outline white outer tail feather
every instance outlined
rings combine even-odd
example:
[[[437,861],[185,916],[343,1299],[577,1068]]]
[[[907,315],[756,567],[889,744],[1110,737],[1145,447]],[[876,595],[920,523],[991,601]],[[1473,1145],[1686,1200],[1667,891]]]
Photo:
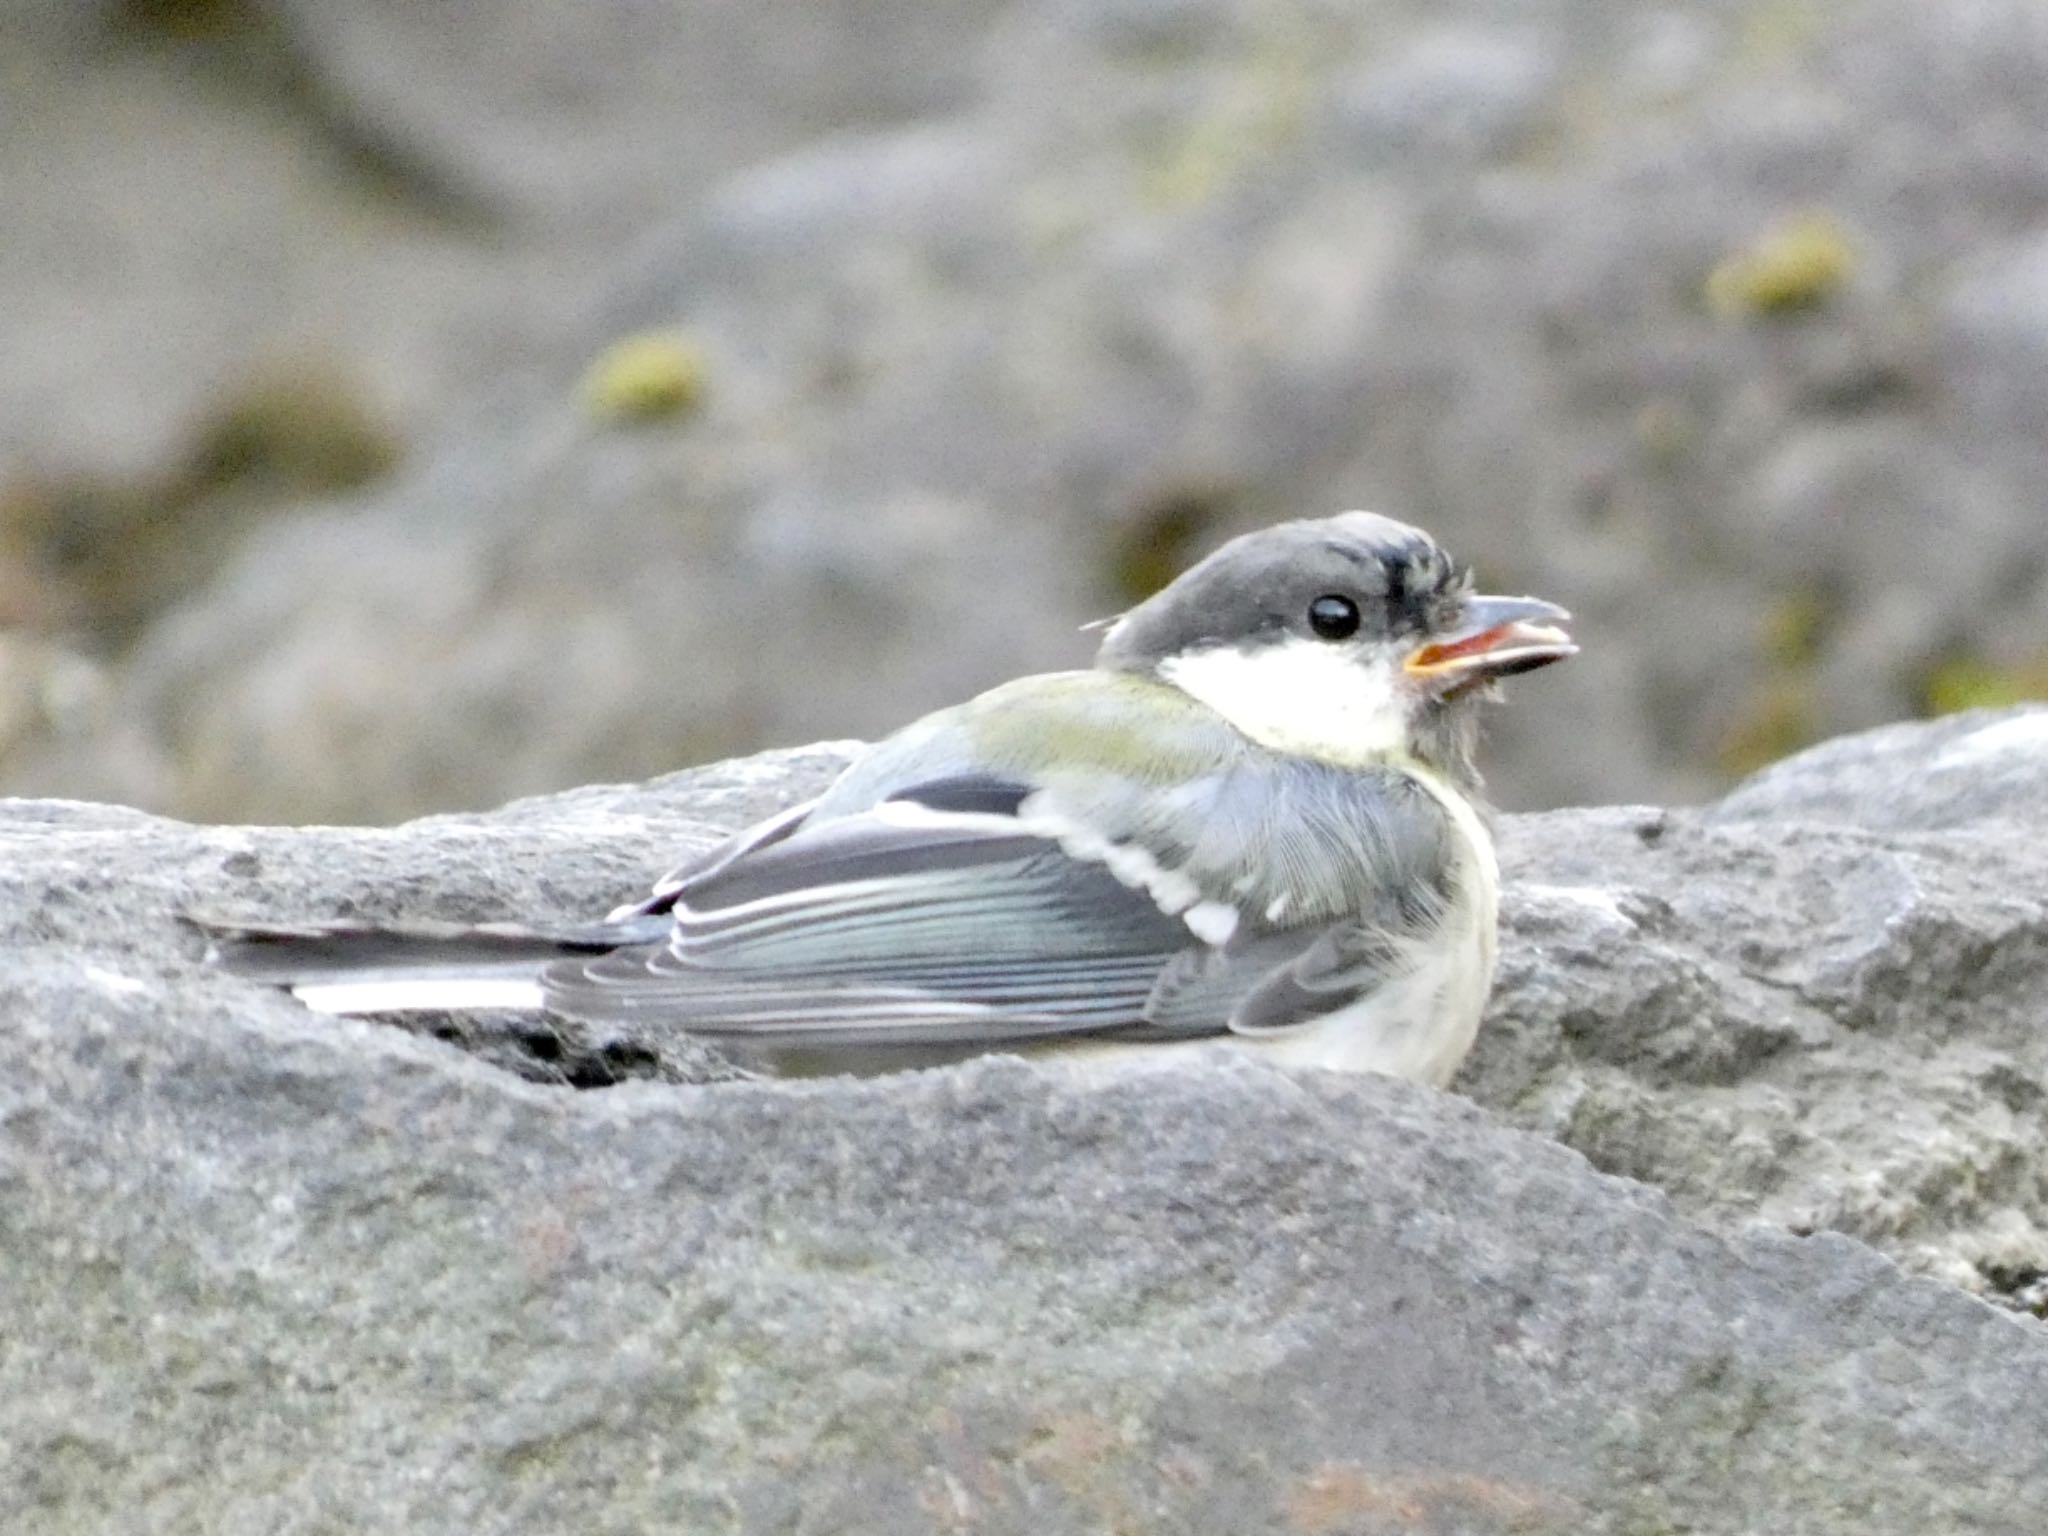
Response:
[[[399,978],[353,982],[299,983],[290,990],[310,1010],[331,1015],[346,1015],[414,1011],[506,1010],[539,1012],[543,1004],[538,974],[529,977]]]

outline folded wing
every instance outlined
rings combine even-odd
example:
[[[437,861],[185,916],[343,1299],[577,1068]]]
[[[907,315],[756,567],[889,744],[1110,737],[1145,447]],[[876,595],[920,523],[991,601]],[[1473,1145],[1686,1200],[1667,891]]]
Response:
[[[766,1048],[876,1044],[981,1044],[1105,1030],[1137,1022],[1162,966],[1195,941],[1184,921],[1098,863],[1076,858],[999,808],[960,809],[959,784],[940,784],[862,812],[800,827],[737,857],[679,877],[664,894],[674,926],[666,942],[553,963],[542,975],[547,1007],[579,1019],[662,1019],[705,1036]],[[1006,797],[1012,809],[1026,792],[1020,785]],[[983,792],[976,804],[1001,807]]]
[[[725,1043],[770,1050],[900,1045],[985,1047],[1072,1035],[1159,1039],[1274,1030],[1343,1006],[1401,971],[1438,917],[1450,860],[1440,811],[1402,775],[1371,776],[1248,760],[1168,795],[1135,793],[1119,779],[1023,784],[979,774],[905,787],[872,808],[787,825],[665,882],[660,899],[674,922],[666,942],[559,960],[542,973],[546,1006],[573,1018],[664,1022]]]

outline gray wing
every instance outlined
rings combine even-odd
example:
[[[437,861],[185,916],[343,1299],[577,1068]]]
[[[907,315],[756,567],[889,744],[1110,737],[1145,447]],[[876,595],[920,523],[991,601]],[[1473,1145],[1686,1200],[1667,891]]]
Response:
[[[1169,1038],[1225,1031],[1242,1035],[1274,1035],[1347,1007],[1408,972],[1417,961],[1428,927],[1398,927],[1363,918],[1263,935],[1240,946],[1179,956],[1163,970],[1147,1003],[1145,1024],[1120,1033],[1122,1038]]]
[[[679,894],[692,883],[709,878],[759,850],[789,837],[813,814],[819,802],[814,799],[783,810],[743,830],[686,861],[659,879],[645,899],[619,907],[607,915],[606,922],[622,922],[669,912]]]
[[[1219,1032],[1268,1035],[1345,1008],[1411,969],[1450,908],[1457,864],[1448,817],[1434,797],[1413,778],[1391,768],[1360,773],[1275,757],[1221,789],[1218,805],[1184,853],[1185,864],[1206,886],[1233,891],[1239,922],[1225,944],[1186,951],[1164,967],[1146,1006],[1143,1025],[1123,1033],[1133,1039]]]
[[[1076,858],[1014,814],[1030,788],[956,779],[922,787],[865,811],[796,825],[667,883],[662,894],[674,922],[667,942],[559,962],[543,971],[544,999],[551,1010],[578,1019],[662,1019],[700,1035],[758,1048],[864,1045],[976,1045],[1098,1031],[1135,1022],[1164,964],[1195,941],[1185,923],[1097,862]]]
[[[1179,1038],[1278,1027],[1337,1008],[1403,964],[1407,947],[1440,916],[1451,867],[1443,812],[1421,787],[1396,772],[1353,773],[1246,749],[1169,788],[1117,773],[1084,771],[1011,777],[983,770],[886,790],[880,803],[771,822],[663,886],[675,923],[668,942],[553,964],[542,978],[549,1007],[570,1017],[655,1019],[729,1043],[766,1049],[898,1045],[990,1046],[1071,1034]]]

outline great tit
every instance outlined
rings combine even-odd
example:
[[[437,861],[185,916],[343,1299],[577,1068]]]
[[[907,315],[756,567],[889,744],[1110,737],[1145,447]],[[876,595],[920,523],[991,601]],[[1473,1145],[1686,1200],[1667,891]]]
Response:
[[[214,954],[233,971],[290,988],[313,1007],[345,1013],[522,1006],[593,1024],[686,1032],[772,1070],[877,1070],[984,1051],[1243,1050],[1298,1064],[1446,1082],[1472,1045],[1495,968],[1498,871],[1473,761],[1477,716],[1498,680],[1575,655],[1563,608],[1534,598],[1475,595],[1468,571],[1422,530],[1369,512],[1281,524],[1234,539],[1106,627],[1093,669],[1027,676],[916,721],[864,752],[823,795],[762,822],[663,878],[650,896],[587,925],[375,930],[332,925],[216,928]]]

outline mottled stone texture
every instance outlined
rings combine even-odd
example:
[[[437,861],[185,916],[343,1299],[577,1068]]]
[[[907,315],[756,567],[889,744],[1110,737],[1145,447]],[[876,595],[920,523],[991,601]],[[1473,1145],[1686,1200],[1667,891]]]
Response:
[[[2035,1533],[2048,1502],[2048,1330],[1929,1276],[1955,1277],[2016,1302],[2020,1270],[2042,1271],[2047,882],[1999,792],[2038,717],[2013,715],[1835,744],[1702,814],[1610,809],[1510,820],[1503,983],[1460,1097],[1381,1080],[1286,1075],[1252,1064],[1103,1072],[1002,1060],[864,1081],[686,1083],[713,1065],[675,1041],[625,1042],[615,1086],[587,1092],[540,1080],[588,1044],[482,1029],[483,1054],[378,1024],[337,1021],[206,971],[177,911],[473,916],[591,911],[625,895],[675,853],[818,783],[844,755],[828,748],[381,831],[190,828],[99,806],[13,802],[0,816],[0,1525],[12,1532],[946,1532],[1939,1533]],[[1960,824],[1882,826],[1890,785],[1948,753],[1987,810]]]

